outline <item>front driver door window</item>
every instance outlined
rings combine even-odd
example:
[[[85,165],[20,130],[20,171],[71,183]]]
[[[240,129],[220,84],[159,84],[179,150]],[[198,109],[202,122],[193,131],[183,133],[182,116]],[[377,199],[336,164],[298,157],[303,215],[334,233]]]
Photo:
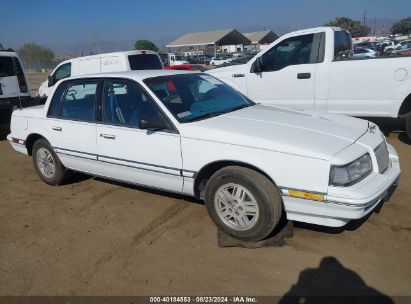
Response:
[[[56,82],[62,79],[67,78],[71,76],[71,63],[67,63],[62,65],[55,71],[54,76],[54,82]]]
[[[97,141],[99,152],[99,159],[105,171],[105,175],[115,179],[122,180],[138,184],[147,185],[174,191],[182,191],[183,183],[183,178],[180,173],[182,168],[182,164],[179,134],[173,129],[158,130],[158,131],[139,129],[139,120],[155,117],[159,119],[166,119],[164,114],[140,85],[132,81],[114,79],[105,81],[102,97],[102,119],[97,128]]]
[[[319,51],[321,48],[321,39],[324,39],[322,33],[303,35],[288,38],[280,42],[264,53],[261,58],[262,66],[262,71],[258,73],[254,72],[252,66],[247,78],[248,97],[257,102],[286,106],[296,108],[314,110],[314,76],[317,63],[322,61]]]

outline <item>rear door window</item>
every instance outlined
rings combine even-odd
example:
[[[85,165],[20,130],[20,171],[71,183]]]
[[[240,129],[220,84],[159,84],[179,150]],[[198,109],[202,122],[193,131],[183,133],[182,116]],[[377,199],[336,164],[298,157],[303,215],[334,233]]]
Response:
[[[352,59],[353,55],[352,46],[352,42],[351,37],[349,33],[345,31],[336,31],[334,35],[334,60],[339,61]]]
[[[129,55],[128,58],[131,70],[150,70],[154,69],[154,70],[163,68],[161,62],[159,58],[156,54],[137,54],[135,55]]]
[[[95,100],[98,82],[96,81],[85,81],[83,82],[78,82],[70,83],[67,88],[65,96],[63,102],[61,116],[69,119],[83,121],[95,121]]]

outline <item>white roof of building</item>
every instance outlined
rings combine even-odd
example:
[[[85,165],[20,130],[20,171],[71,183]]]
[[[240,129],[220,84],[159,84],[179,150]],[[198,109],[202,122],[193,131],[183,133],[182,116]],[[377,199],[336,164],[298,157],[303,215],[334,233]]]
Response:
[[[272,31],[270,30],[267,30],[263,31],[253,32],[247,33],[243,33],[244,36],[248,38],[251,42],[252,44],[265,43],[270,43],[274,41],[274,40],[279,37]]]
[[[167,45],[167,47],[174,47],[195,46],[215,44],[216,45],[226,45],[247,44],[251,42],[243,35],[235,29],[224,29],[220,30],[205,32],[189,33],[184,35]]]

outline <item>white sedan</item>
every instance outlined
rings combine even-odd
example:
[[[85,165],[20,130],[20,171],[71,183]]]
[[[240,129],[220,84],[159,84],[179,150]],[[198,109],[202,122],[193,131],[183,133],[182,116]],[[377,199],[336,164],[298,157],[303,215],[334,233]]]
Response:
[[[204,200],[211,218],[224,231],[237,238],[250,241],[261,240],[270,234],[284,215],[291,220],[336,227],[344,225],[351,220],[362,218],[379,205],[396,185],[400,174],[399,160],[395,149],[389,145],[377,126],[365,120],[330,114],[289,110],[256,104],[222,82],[207,74],[165,70],[100,74],[66,79],[59,82],[45,105],[13,111],[11,129],[8,139],[15,150],[32,156],[35,169],[42,180],[51,185],[62,184],[70,170],[198,197]]]
[[[219,66],[224,64],[229,63],[234,59],[234,57],[230,57],[226,56],[228,57],[213,57],[210,61],[210,65],[213,66]]]

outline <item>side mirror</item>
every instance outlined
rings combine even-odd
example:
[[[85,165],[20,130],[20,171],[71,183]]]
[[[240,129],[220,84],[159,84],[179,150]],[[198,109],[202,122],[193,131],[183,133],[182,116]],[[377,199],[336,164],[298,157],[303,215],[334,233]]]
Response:
[[[256,58],[255,65],[255,71],[256,73],[260,73],[264,70],[263,69],[262,57],[260,56]]]
[[[162,117],[158,116],[153,116],[155,117],[141,118],[139,121],[139,128],[142,129],[148,130],[155,131],[166,129],[170,128],[169,127],[169,125],[167,121]]]
[[[49,75],[48,78],[48,87],[50,87],[54,85],[55,84],[54,79],[52,75]]]

